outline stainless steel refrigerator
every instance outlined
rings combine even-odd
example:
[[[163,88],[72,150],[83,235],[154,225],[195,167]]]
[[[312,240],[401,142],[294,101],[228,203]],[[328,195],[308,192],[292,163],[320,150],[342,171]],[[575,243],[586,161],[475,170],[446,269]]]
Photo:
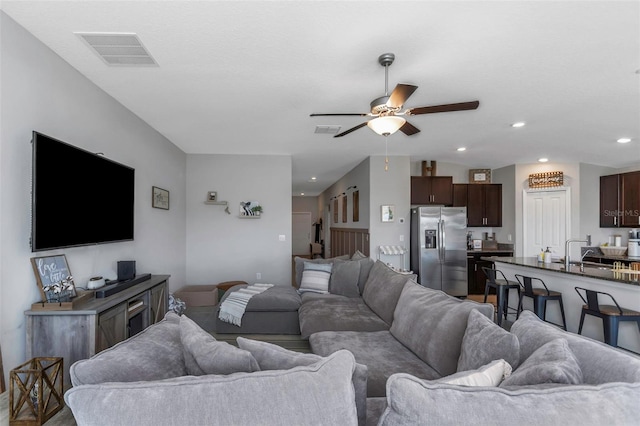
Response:
[[[411,209],[411,268],[418,276],[418,282],[425,287],[441,290],[455,297],[466,297],[468,293],[467,262],[467,228],[466,207],[420,206]]]

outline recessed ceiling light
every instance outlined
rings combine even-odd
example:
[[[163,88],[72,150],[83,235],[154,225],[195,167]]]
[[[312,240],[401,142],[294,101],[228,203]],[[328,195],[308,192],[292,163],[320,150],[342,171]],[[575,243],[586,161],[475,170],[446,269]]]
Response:
[[[456,151],[461,152],[466,151],[466,148],[464,147],[460,147],[456,149],[458,150]]]
[[[622,144],[627,143],[631,141],[631,138],[619,138],[617,141],[617,142]]]
[[[314,183],[318,180],[317,179],[314,175],[314,177],[312,177],[306,182]]]
[[[303,196],[305,195],[304,192],[301,192],[300,195]]]
[[[311,180],[315,181],[317,178],[315,177],[311,177]]]
[[[548,162],[548,158],[540,158],[539,157],[538,162],[543,162],[541,163]]]
[[[516,122],[512,124],[511,127],[518,128],[525,126],[526,123],[524,122]]]

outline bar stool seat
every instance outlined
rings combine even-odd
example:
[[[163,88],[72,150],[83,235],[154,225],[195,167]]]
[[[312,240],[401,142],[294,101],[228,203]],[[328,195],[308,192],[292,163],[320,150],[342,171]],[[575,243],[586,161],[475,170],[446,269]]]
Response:
[[[585,303],[582,308],[581,316],[579,325],[578,334],[581,334],[584,322],[585,316],[590,315],[601,318],[603,322],[604,336],[605,343],[618,348],[618,333],[620,321],[636,321],[640,332],[640,312],[621,307],[615,299],[608,293],[577,287],[574,289]],[[601,305],[598,300],[599,295],[607,296],[615,305]]]
[[[549,290],[543,280],[538,278],[526,276],[519,274],[515,274],[516,279],[520,285],[522,290],[519,299],[517,319],[518,318],[523,309],[523,298],[528,297],[533,299],[534,308],[533,310],[536,315],[541,319],[552,324],[560,326],[566,331],[566,320],[563,306],[562,293],[557,291]],[[551,300],[554,300],[559,302],[561,316],[562,318],[562,325],[553,323],[546,320],[546,313],[547,301]],[[541,283],[544,288],[533,288],[533,281]]]
[[[501,326],[502,324],[502,317],[507,318],[508,309],[514,309],[508,307],[508,300],[509,290],[513,289],[518,292],[518,297],[520,297],[520,285],[517,281],[507,280],[502,271],[483,266],[482,269],[487,278],[484,295],[484,301],[486,304],[490,288],[494,288],[496,291],[497,313],[496,318],[496,323]],[[499,275],[503,278],[498,278]]]

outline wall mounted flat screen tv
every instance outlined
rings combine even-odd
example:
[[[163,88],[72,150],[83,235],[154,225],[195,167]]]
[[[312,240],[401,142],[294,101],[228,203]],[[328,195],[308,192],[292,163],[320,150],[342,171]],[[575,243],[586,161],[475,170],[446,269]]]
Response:
[[[34,131],[32,142],[33,157],[32,170],[32,225],[31,246],[32,252],[63,248],[134,240],[134,212],[135,170],[132,168]]]

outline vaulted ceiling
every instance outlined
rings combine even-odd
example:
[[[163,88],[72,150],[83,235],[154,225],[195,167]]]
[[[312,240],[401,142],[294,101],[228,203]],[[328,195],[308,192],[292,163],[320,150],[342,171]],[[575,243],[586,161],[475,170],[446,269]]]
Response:
[[[317,195],[369,155],[385,155],[385,138],[364,127],[343,137],[313,133],[317,125],[340,126],[341,132],[365,121],[367,117],[309,117],[310,113],[369,112],[369,102],[385,94],[385,69],[378,64],[378,56],[389,51],[397,57],[389,69],[389,91],[399,82],[419,86],[404,106],[414,107],[480,100],[478,110],[422,115],[408,118],[421,132],[410,137],[399,132],[388,137],[388,154],[411,156],[412,160],[435,160],[483,168],[497,168],[512,164],[534,163],[542,156],[553,162],[580,162],[622,168],[640,164],[640,3],[636,1],[468,1],[40,1],[2,1],[2,9],[75,68],[187,153],[291,155],[293,163],[293,194]],[[159,65],[155,67],[107,66],[74,32],[135,32]],[[512,128],[512,122],[525,121],[525,127]],[[630,137],[632,142],[619,144],[616,139]]]

